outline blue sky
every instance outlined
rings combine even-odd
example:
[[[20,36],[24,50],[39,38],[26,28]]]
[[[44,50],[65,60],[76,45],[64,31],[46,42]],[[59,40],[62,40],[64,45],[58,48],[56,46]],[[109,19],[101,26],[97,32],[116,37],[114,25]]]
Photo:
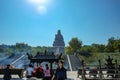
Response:
[[[93,43],[106,44],[108,39],[108,38],[113,37],[111,36],[120,38],[120,0],[43,0],[42,4],[39,0],[36,0],[40,2],[39,3],[35,3],[37,2],[31,0],[31,2],[28,0],[0,0],[0,44],[4,43],[5,44],[14,44],[17,42],[24,42],[30,44],[28,45],[37,46],[52,46],[54,39],[58,29],[60,29],[63,35],[66,46],[72,37],[77,37],[82,41],[84,45],[89,45]]]

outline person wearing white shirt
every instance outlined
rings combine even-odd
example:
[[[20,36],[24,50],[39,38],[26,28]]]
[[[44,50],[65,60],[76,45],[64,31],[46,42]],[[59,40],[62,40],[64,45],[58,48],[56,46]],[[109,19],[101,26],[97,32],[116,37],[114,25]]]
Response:
[[[27,78],[31,78],[32,76],[32,74],[34,70],[32,65],[30,63],[29,66],[27,69]]]

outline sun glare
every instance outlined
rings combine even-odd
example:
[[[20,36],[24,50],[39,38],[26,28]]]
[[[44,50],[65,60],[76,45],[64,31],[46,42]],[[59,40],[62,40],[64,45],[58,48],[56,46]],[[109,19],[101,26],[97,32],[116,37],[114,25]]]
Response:
[[[47,11],[49,7],[50,5],[51,7],[52,0],[28,0],[29,3],[33,5],[40,14],[45,14]]]
[[[44,14],[46,14],[47,10],[47,8],[43,6],[39,6],[37,9],[38,12],[43,15]]]
[[[48,3],[48,0],[29,0],[30,3],[39,4],[43,4],[41,5],[45,4],[44,5]]]

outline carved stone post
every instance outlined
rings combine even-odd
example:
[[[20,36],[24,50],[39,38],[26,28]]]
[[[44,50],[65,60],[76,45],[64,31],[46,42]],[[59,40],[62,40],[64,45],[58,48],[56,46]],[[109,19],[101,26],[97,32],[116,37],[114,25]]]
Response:
[[[100,80],[102,80],[102,71],[101,66],[101,62],[102,61],[98,60],[99,64],[99,76]]]
[[[85,80],[85,73],[84,64],[84,60],[81,61],[82,67],[82,79]]]

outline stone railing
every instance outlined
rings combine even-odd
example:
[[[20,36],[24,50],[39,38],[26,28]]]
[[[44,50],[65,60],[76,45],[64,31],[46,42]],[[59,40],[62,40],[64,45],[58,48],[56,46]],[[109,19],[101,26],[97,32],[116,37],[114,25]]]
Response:
[[[20,77],[18,78],[23,78],[24,69],[11,69],[11,75],[18,75]],[[4,73],[4,69],[0,69],[0,75],[3,75]]]

